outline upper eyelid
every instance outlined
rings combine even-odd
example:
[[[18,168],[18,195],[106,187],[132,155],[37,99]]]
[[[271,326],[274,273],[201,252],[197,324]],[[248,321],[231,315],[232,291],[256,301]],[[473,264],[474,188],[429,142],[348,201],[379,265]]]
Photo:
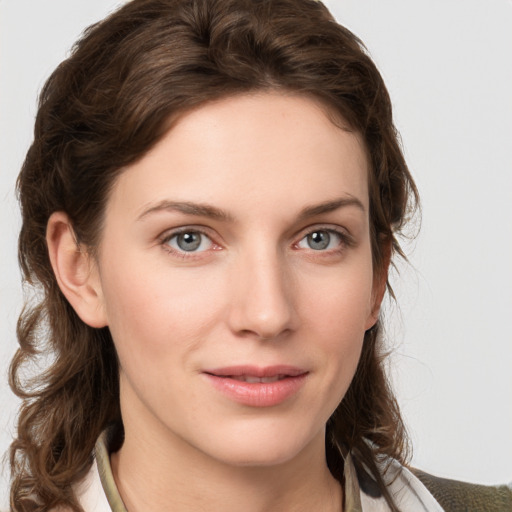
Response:
[[[337,233],[341,236],[345,237],[352,238],[352,235],[348,229],[341,226],[327,223],[323,224],[321,223],[319,224],[311,225],[301,229],[297,234],[296,237],[301,239],[301,238],[317,231],[324,231]]]
[[[175,255],[183,258],[194,259],[200,258],[206,252],[213,250],[223,249],[223,245],[218,243],[206,230],[197,227],[183,226],[185,227],[170,229],[165,231],[157,237],[157,244],[167,252],[173,253]],[[172,247],[170,241],[175,237],[188,232],[196,232],[208,238],[210,245],[207,249],[200,251],[192,251],[188,252],[183,250]]]
[[[340,226],[326,225],[321,225],[311,226],[301,231],[297,237],[293,245],[296,245],[304,239],[308,235],[318,231],[326,231],[332,233],[334,233],[339,236],[341,241],[341,245],[347,248],[352,247],[356,245],[356,241],[354,237],[347,229]]]
[[[214,238],[202,229],[197,227],[184,226],[182,227],[176,228],[164,231],[157,239],[159,246],[168,253],[181,259],[191,261],[200,260],[205,257],[205,253],[221,248],[223,247],[215,241]],[[169,242],[175,237],[188,232],[195,232],[207,237],[210,242],[211,246],[204,250],[200,251],[187,251],[173,247]]]
[[[212,242],[216,243],[210,229],[204,226],[191,225],[189,226],[184,226],[168,229],[162,232],[157,238],[161,241],[165,241],[170,239],[173,237],[183,233],[192,232],[196,232],[208,237]]]
[[[219,242],[218,239],[222,240],[222,237],[218,233],[207,226],[199,225],[185,225],[163,231],[158,237],[158,239],[161,244],[182,233],[191,232],[197,232],[209,238],[213,244],[221,246],[224,245],[224,241]],[[353,236],[347,228],[337,225],[326,223],[320,223],[307,226],[300,229],[292,238],[294,240],[293,244],[297,243],[309,234],[313,233],[316,231],[325,231],[334,233],[338,235],[343,239],[345,243],[349,243],[353,241]]]

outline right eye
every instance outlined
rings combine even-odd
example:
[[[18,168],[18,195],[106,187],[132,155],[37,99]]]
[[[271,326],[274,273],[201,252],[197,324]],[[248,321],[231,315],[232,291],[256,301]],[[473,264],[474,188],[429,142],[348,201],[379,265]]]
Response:
[[[211,249],[214,245],[211,239],[205,234],[196,230],[186,230],[171,235],[164,240],[164,244],[167,245],[175,251],[183,253],[193,253],[202,252]]]

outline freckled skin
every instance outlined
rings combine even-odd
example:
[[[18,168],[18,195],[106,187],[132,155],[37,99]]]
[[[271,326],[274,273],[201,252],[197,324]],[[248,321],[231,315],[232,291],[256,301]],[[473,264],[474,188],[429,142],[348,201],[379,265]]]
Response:
[[[121,404],[127,438],[116,463],[123,460],[123,450],[135,460],[141,444],[163,464],[185,465],[184,457],[193,458],[196,464],[267,468],[297,462],[308,452],[311,465],[323,464],[325,423],[344,395],[355,373],[365,331],[377,320],[368,217],[367,161],[360,137],[333,125],[317,102],[305,97],[263,93],[224,99],[201,107],[185,115],[143,159],[127,168],[116,183],[108,202],[98,258],[101,292],[98,313],[104,315],[113,336],[121,366]],[[236,403],[212,387],[203,374],[204,369],[243,364],[265,366],[281,364],[292,365],[309,372],[304,384],[297,393],[277,406],[258,408]],[[164,208],[142,216],[143,212],[163,201],[209,205],[229,214],[229,220]],[[351,205],[301,219],[303,209],[339,198],[355,198],[363,206]],[[199,250],[181,251],[176,230],[202,233]],[[330,237],[326,250],[311,248],[312,233]]]

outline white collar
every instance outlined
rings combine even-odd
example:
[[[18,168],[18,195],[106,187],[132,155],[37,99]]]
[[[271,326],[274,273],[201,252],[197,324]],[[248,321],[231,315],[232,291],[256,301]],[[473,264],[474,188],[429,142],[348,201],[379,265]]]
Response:
[[[95,458],[92,466],[85,478],[77,485],[75,491],[81,506],[87,512],[127,512],[115,484],[109,460],[108,445],[108,432],[103,432],[95,446]],[[389,482],[388,489],[395,502],[400,509],[409,512],[443,512],[442,508],[423,484],[410,471],[392,458],[386,465],[385,480]],[[390,508],[383,497],[373,498],[360,489],[355,469],[350,454],[345,460],[345,495],[346,503],[345,512],[390,512]]]

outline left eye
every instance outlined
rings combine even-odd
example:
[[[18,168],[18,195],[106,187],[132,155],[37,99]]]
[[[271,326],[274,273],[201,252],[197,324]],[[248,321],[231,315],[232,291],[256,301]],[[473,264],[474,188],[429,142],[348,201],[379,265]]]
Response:
[[[175,250],[182,252],[199,252],[207,250],[212,247],[213,243],[209,237],[202,233],[197,231],[186,231],[172,235],[166,242],[169,246]]]
[[[299,248],[311,249],[317,251],[323,251],[339,247],[342,242],[342,236],[337,232],[330,230],[317,230],[308,234],[297,244]]]

